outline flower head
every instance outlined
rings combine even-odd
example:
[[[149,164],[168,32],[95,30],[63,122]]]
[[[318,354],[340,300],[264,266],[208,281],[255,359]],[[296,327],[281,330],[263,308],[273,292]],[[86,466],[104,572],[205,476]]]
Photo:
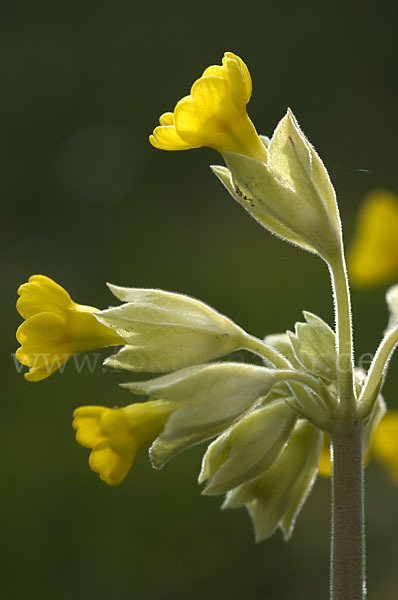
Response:
[[[371,193],[366,197],[360,210],[358,217],[357,226],[352,245],[348,258],[348,270],[352,283],[360,287],[369,287],[383,284],[398,278],[398,197],[390,191],[379,190]]]
[[[252,92],[252,83],[249,71],[242,59],[230,52],[226,52],[221,65],[209,66],[200,78],[194,82],[190,95],[183,98],[178,102],[173,112],[164,113],[160,118],[160,124],[150,137],[151,144],[157,148],[167,150],[182,150],[206,146],[213,148],[220,152],[234,152],[251,156],[263,161],[267,159],[266,149],[247,114],[246,107]]]
[[[75,410],[73,425],[77,432],[76,439],[81,445],[92,449],[89,461],[90,468],[99,474],[101,479],[110,485],[115,486],[122,482],[126,477],[139,450],[150,443],[161,433],[168,418],[173,409],[172,403],[159,400],[133,404],[119,409],[112,409],[101,406],[83,406]]]
[[[25,320],[18,329],[16,336],[21,346],[16,352],[16,358],[24,365],[31,368],[24,376],[29,381],[39,381],[49,376],[63,365],[71,355],[85,351],[107,346],[120,344],[124,341],[116,332],[99,322],[94,315],[99,309],[74,303],[66,290],[49,278],[42,275],[35,275],[30,277],[28,282],[20,286],[18,290],[19,298],[17,302],[17,310]]]

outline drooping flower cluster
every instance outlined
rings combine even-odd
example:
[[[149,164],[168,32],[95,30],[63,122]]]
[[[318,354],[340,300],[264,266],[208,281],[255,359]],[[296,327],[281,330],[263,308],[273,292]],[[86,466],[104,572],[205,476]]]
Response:
[[[93,338],[97,347],[112,342],[122,346],[118,353],[106,359],[105,364],[130,371],[162,372],[166,374],[151,380],[122,384],[130,392],[147,395],[150,400],[115,409],[102,406],[82,406],[75,411],[73,425],[78,443],[91,449],[89,465],[108,485],[117,485],[125,479],[139,451],[148,445],[152,465],[159,470],[178,453],[200,442],[213,439],[204,456],[199,482],[207,482],[203,494],[217,495],[226,494],[224,508],[247,507],[253,520],[257,541],[267,538],[279,525],[286,539],[291,535],[297,515],[315,480],[318,468],[321,474],[327,474],[328,464],[322,445],[323,435],[315,424],[327,422],[336,406],[336,356],[334,332],[320,317],[304,312],[305,322],[296,324],[295,332],[268,336],[261,342],[202,302],[182,295],[158,290],[109,287],[123,304],[103,311],[90,308],[88,321],[63,318],[63,335],[57,347],[47,329],[41,330],[40,353],[49,354],[63,349],[63,340],[67,339],[71,353],[92,349]],[[367,425],[369,450],[393,471],[398,455],[394,437],[398,430],[398,418],[389,412],[382,421],[385,405],[379,395]],[[65,290],[47,277],[35,276],[21,288],[20,310],[26,314],[38,309],[42,298],[46,298],[46,311],[79,310]],[[261,357],[265,365],[224,362],[209,362],[243,347]],[[24,337],[24,348],[34,347],[38,333],[33,329],[32,338]],[[358,391],[363,384],[365,375],[358,372]],[[89,338],[87,331],[100,334]],[[51,372],[42,370],[42,376],[48,376]]]
[[[114,409],[101,406],[82,406],[75,411],[73,425],[78,443],[90,449],[89,467],[111,486],[124,481],[138,452],[147,445],[153,466],[159,469],[180,452],[200,442],[212,440],[204,455],[199,481],[206,484],[204,494],[225,495],[224,508],[246,506],[252,518],[257,540],[268,538],[279,527],[287,540],[318,472],[326,475],[330,469],[327,435],[333,435],[342,413],[339,334],[319,317],[304,311],[304,321],[296,324],[295,330],[258,339],[201,301],[179,294],[158,290],[109,286],[121,305],[103,311],[74,303],[67,292],[52,280],[38,274],[20,287],[17,308],[25,321],[18,330],[18,359],[31,369],[25,378],[37,382],[61,368],[72,354],[112,345],[122,345],[119,352],[105,360],[106,365],[133,372],[158,372],[157,378],[122,385],[133,394],[145,394],[149,400]],[[192,86],[191,94],[178,102],[173,112],[163,114],[150,140],[155,147],[172,151],[208,146],[221,152],[227,166],[212,169],[235,199],[266,228],[282,238],[322,257],[345,280],[341,225],[334,191],[322,161],[303,133],[290,109],[269,139],[258,135],[245,110],[252,91],[251,76],[242,59],[227,51],[221,65],[209,67]],[[398,309],[396,287],[387,296],[391,316],[387,331],[367,374],[358,369],[352,376],[354,420],[363,424],[365,450],[386,464],[393,476],[398,478],[397,413],[386,413],[381,391],[386,365],[398,341]],[[221,360],[240,348],[253,353],[257,364]],[[350,301],[343,303],[348,313]]]

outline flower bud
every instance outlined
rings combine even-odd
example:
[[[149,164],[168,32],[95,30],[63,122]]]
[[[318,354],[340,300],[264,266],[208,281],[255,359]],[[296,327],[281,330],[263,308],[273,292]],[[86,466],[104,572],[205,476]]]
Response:
[[[295,326],[295,334],[289,332],[290,341],[297,359],[306,370],[328,382],[335,382],[337,378],[336,366],[337,360],[335,335],[332,329],[318,316],[306,311],[303,311],[306,323],[297,322]]]
[[[208,479],[208,483],[203,493],[212,495],[224,493],[246,481],[252,480],[265,470],[277,457],[282,450],[296,422],[296,416],[283,401],[278,401],[253,411],[214,441],[209,447],[203,458],[202,469],[199,478],[199,484]]]
[[[276,460],[265,471],[263,475],[228,492],[223,508],[235,508],[246,506],[252,519],[257,543],[271,536],[279,525],[286,539],[290,538],[296,518],[304,503],[312,487],[316,475],[322,443],[322,433],[304,421],[299,421],[296,426],[285,448]]]

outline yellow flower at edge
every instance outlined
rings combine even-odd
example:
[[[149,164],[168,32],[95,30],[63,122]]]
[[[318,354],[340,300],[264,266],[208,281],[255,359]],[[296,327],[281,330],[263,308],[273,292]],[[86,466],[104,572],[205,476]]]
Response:
[[[388,411],[372,434],[371,443],[371,451],[375,458],[385,466],[392,477],[398,483],[398,411]]]
[[[63,365],[74,354],[111,345],[118,345],[126,342],[113,330],[100,323],[93,314],[99,310],[89,306],[76,304],[65,290],[51,279],[42,275],[34,275],[29,278],[28,282],[20,286],[18,290],[19,298],[16,306],[19,313],[25,320],[17,330],[16,337],[21,346],[16,352],[16,357],[20,363],[31,368],[24,376],[29,381],[39,381],[49,376]]]
[[[233,152],[243,154],[267,162],[267,151],[247,114],[246,105],[251,97],[252,87],[251,76],[245,63],[237,56],[230,52],[226,52],[222,61],[222,66],[218,65],[208,67],[200,78],[194,82],[190,95],[183,98],[178,102],[173,112],[164,113],[160,118],[160,124],[149,138],[154,147],[165,150],[183,150],[205,146],[213,148],[219,152]]]
[[[387,471],[394,480],[398,482],[398,411],[388,411],[381,420],[371,435],[371,441],[369,450],[365,457],[365,465],[368,461],[372,456],[385,466]],[[324,440],[318,468],[319,475],[326,477],[331,477],[330,446],[329,437],[324,433]]]
[[[112,486],[120,484],[126,477],[138,452],[145,446],[151,443],[162,431],[170,414],[174,409],[174,403],[159,400],[137,403],[118,409],[112,409],[101,406],[86,406],[80,407],[74,411],[74,417],[73,426],[76,431],[76,439],[83,446],[92,449],[89,460],[89,465],[92,470],[100,475],[101,480]]]
[[[388,191],[378,190],[367,195],[359,211],[356,230],[350,251],[348,255],[348,271],[352,284],[360,287],[368,287],[380,285],[398,279],[398,196]]]

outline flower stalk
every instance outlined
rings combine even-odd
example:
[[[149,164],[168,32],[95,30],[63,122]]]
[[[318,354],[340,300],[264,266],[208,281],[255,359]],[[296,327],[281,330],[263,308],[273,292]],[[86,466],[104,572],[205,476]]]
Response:
[[[360,424],[342,431],[336,432],[332,435],[332,506],[331,549],[331,579],[330,596],[331,600],[364,600],[366,588],[365,579],[365,545],[364,522],[364,480],[363,457],[363,426]]]
[[[335,308],[336,327],[337,361],[338,392],[339,404],[339,412],[343,420],[347,422],[351,421],[355,421],[357,409],[353,375],[353,366],[354,362],[353,355],[352,325],[351,318],[351,304],[349,286],[344,254],[343,249],[331,260],[329,260],[329,265]]]

